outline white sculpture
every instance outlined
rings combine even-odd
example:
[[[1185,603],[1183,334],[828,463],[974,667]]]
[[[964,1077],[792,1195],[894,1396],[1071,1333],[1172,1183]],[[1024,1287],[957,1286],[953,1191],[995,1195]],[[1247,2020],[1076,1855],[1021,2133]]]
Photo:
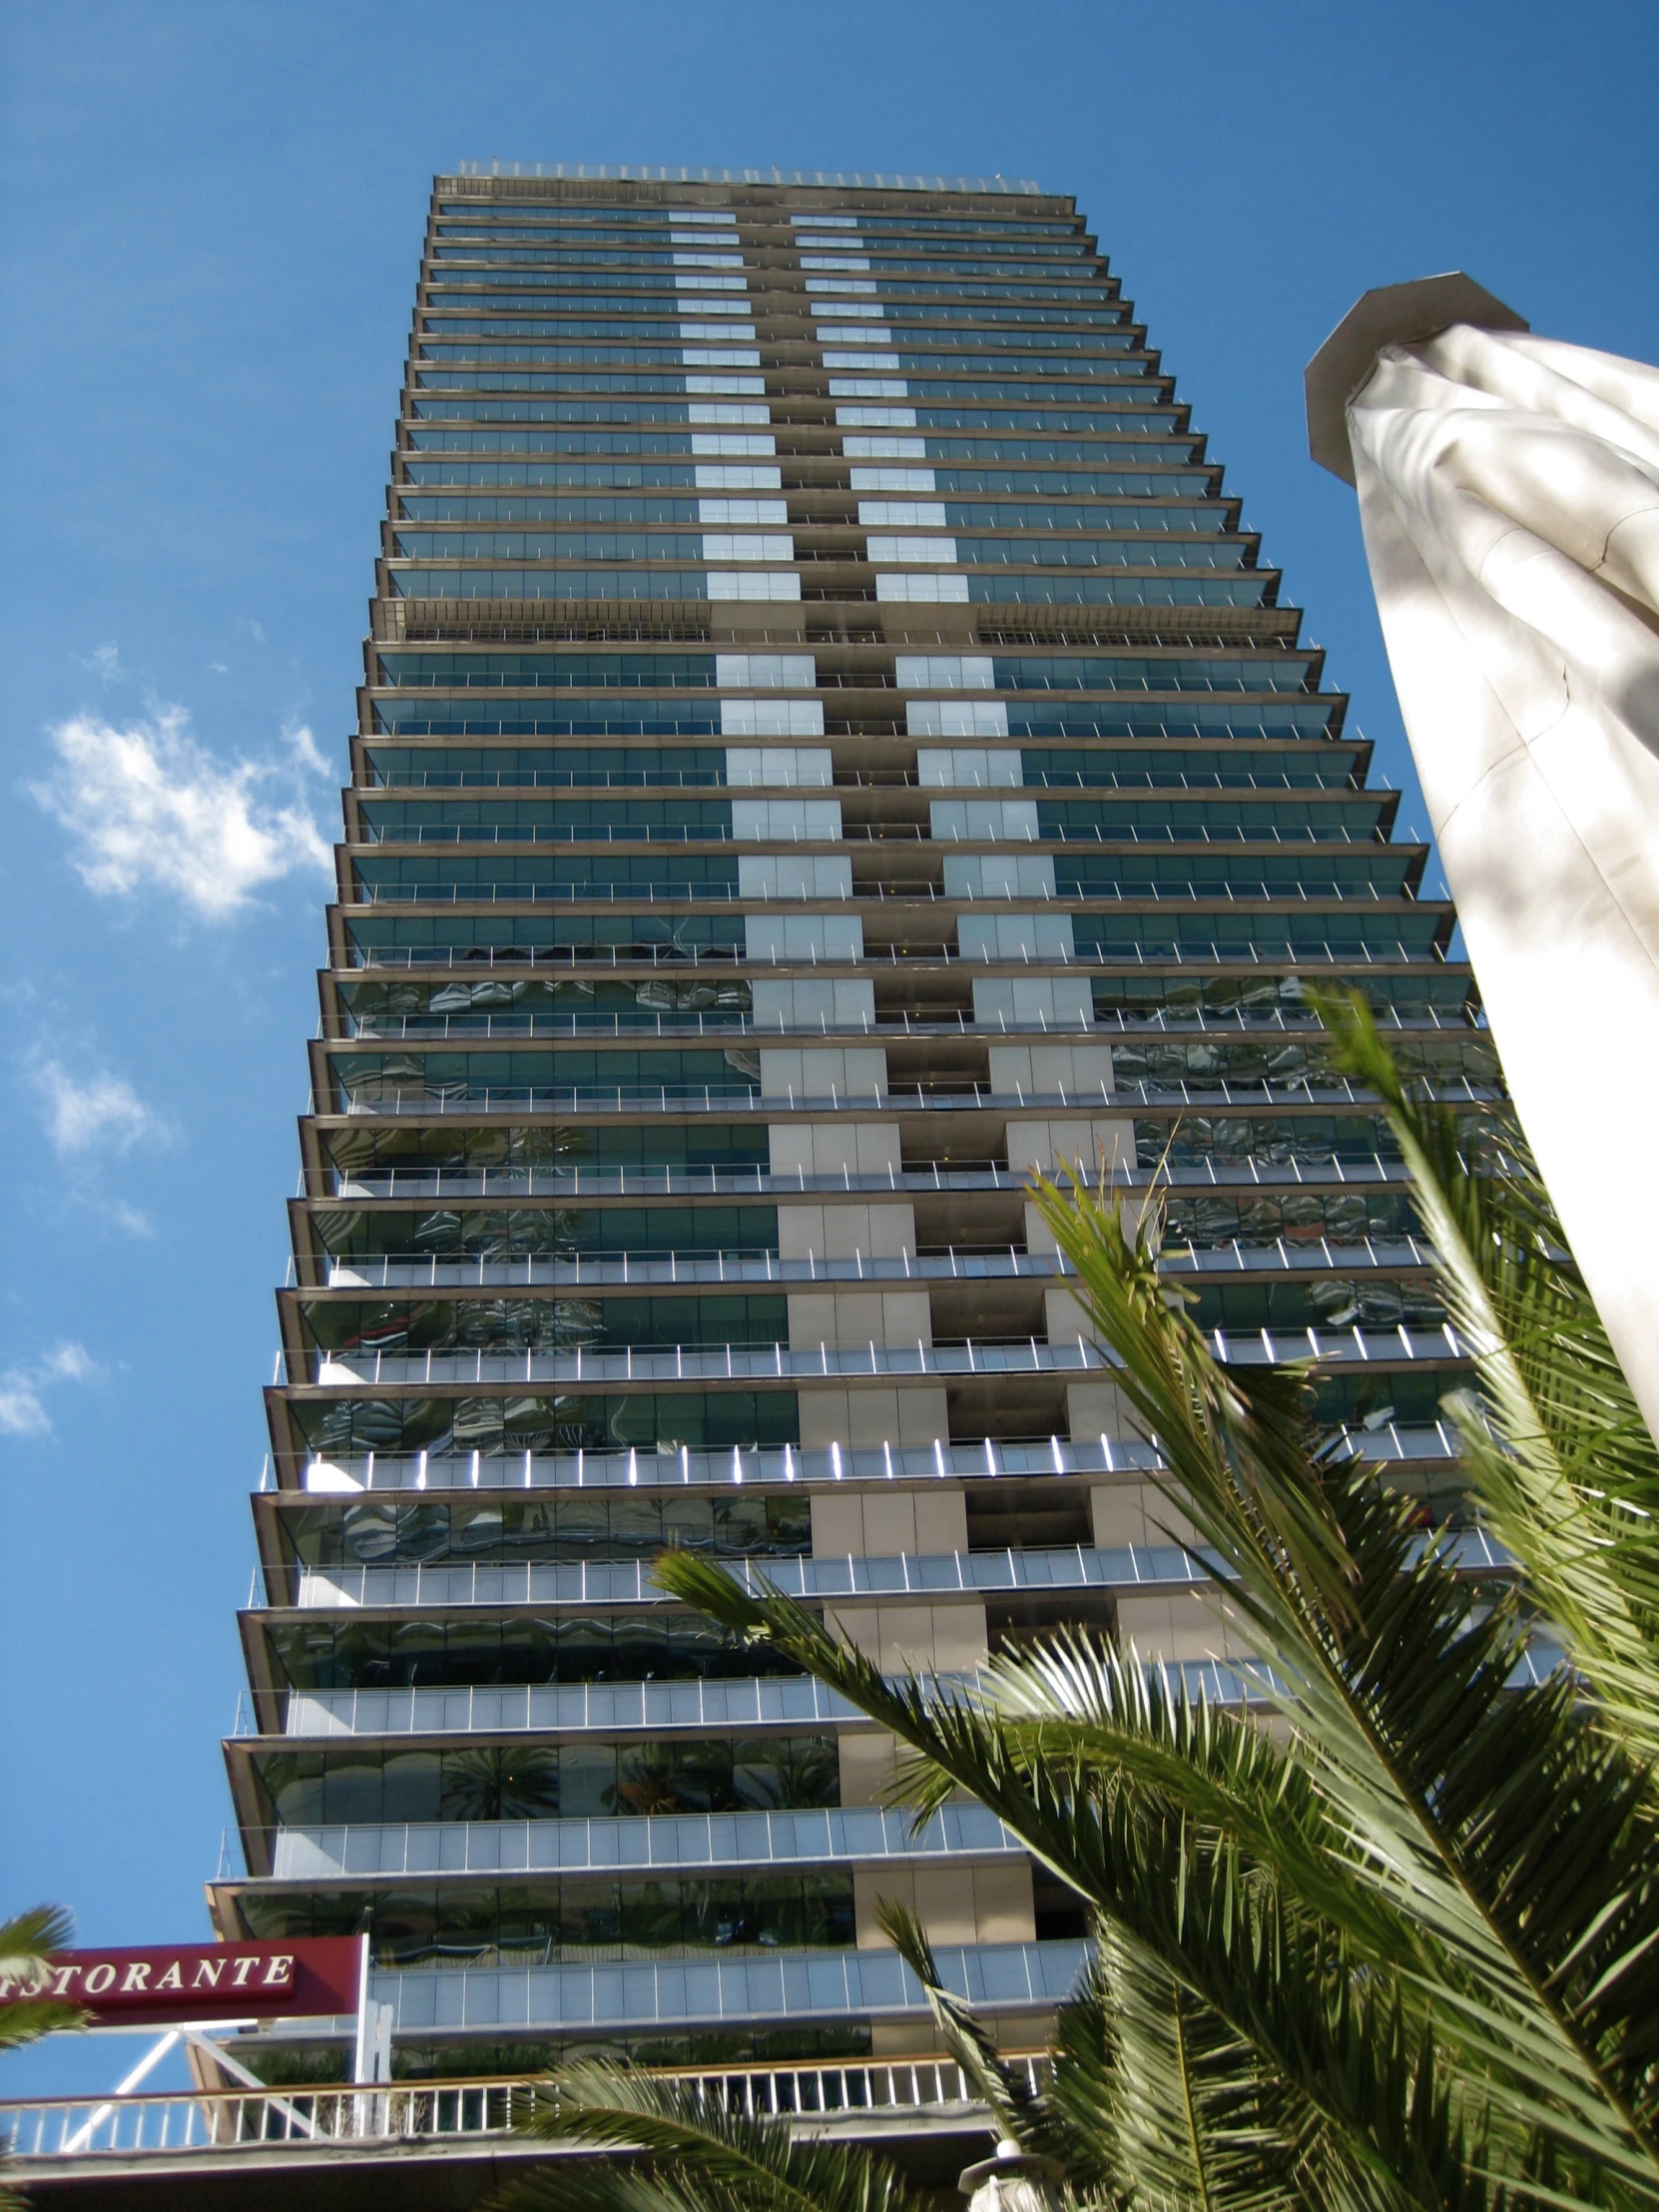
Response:
[[[1650,1427],[1659,1434],[1659,369],[1532,335],[1504,305],[1460,275],[1369,292],[1310,364],[1307,380],[1311,450],[1359,490],[1365,542],[1395,686],[1434,833],[1513,1100],[1600,1314]]]

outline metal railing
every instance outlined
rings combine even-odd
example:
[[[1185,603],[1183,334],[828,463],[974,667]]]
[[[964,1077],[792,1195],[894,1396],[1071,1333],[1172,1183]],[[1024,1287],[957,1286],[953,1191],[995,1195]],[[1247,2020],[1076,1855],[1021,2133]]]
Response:
[[[274,1382],[303,1387],[361,1389],[368,1386],[422,1387],[479,1384],[559,1385],[683,1382],[793,1382],[826,1378],[937,1377],[954,1379],[1110,1373],[1120,1362],[1081,1337],[1060,1345],[1030,1339],[942,1345],[789,1348],[782,1345],[501,1351],[479,1349],[276,1355]],[[1382,1364],[1428,1361],[1467,1364],[1476,1354],[1449,1324],[1400,1324],[1382,1328],[1214,1331],[1208,1341],[1223,1364],[1278,1365],[1310,1360],[1323,1365]]]
[[[720,1115],[830,1113],[858,1109],[874,1113],[1054,1110],[1123,1116],[1139,1105],[1275,1107],[1293,1101],[1301,1104],[1378,1107],[1377,1093],[1350,1079],[1320,1071],[1311,1075],[1202,1083],[1176,1077],[1033,1087],[1016,1082],[1005,1088],[942,1074],[935,1087],[913,1084],[832,1085],[828,1092],[798,1092],[793,1084],[765,1090],[758,1079],[731,1089],[699,1084],[618,1086],[370,1086],[368,1078],[340,1099],[320,1100],[313,1090],[306,1109],[311,1115],[376,1116],[486,1115],[511,1112],[575,1114],[649,1112]],[[1431,1069],[1432,1095],[1437,1102],[1499,1105],[1506,1098],[1500,1082]]]
[[[1134,1035],[1281,1032],[1319,1034],[1323,1025],[1294,1006],[1263,1009],[1096,1009],[1065,1019],[1010,1020],[1003,1014],[981,1017],[966,1009],[937,1009],[922,1014],[878,1009],[872,1017],[820,1016],[817,1027],[795,1015],[762,1022],[748,1008],[654,1011],[649,1009],[589,1014],[549,1010],[438,1012],[386,1015],[344,1010],[343,1040],[436,1040],[474,1036],[651,1037],[750,1036],[787,1041],[845,1035],[879,1039],[957,1037],[995,1042],[1006,1037],[1088,1038],[1102,1031]],[[1380,1026],[1393,1030],[1478,1033],[1465,1006],[1452,1011],[1426,1006],[1405,1012],[1393,1007],[1373,1010]],[[319,1024],[319,1040],[337,1041]]]
[[[944,1595],[1090,1588],[1115,1592],[1183,1589],[1211,1580],[1219,1562],[1202,1546],[1196,1556],[1174,1543],[1099,1548],[1079,1546],[871,1557],[787,1555],[725,1560],[728,1570],[755,1592],[766,1586],[803,1599]],[[619,1603],[645,1605],[667,1601],[657,1582],[654,1555],[634,1560],[525,1560],[494,1564],[475,1561],[300,1568],[297,1576],[297,1604],[304,1609]],[[1500,1570],[1512,1562],[1484,1531],[1476,1526],[1449,1533],[1450,1558],[1460,1571]]]
[[[321,1823],[243,1832],[244,1845],[262,1844],[275,1879],[315,1880],[341,1875],[462,1875],[476,1873],[605,1873],[656,1870],[682,1876],[717,1867],[822,1867],[867,1861],[932,1859],[969,1852],[979,1856],[1017,1855],[1024,1848],[993,1814],[979,1804],[949,1805],[918,1827],[908,1809],[830,1807],[779,1811],[750,1809],[715,1813],[644,1813],[619,1816],[389,1823]]]
[[[114,2097],[50,2098],[0,2101],[0,2130],[23,2169],[57,2160],[163,2160],[194,2152],[265,2151],[281,2144],[298,2149],[343,2143],[448,2143],[508,2137],[533,2107],[537,2084],[531,2076],[393,2084],[372,2090],[338,2086],[175,2092]],[[916,2058],[710,2069],[673,2073],[721,2110],[855,2128],[862,2119],[951,2118],[974,2130],[989,2123],[985,2110],[960,2068],[945,2058]],[[1032,2090],[1045,2079],[1049,2061],[1044,2053],[1020,2053],[1011,2058]],[[561,2155],[543,2144],[539,2156]]]
[[[885,1557],[783,1555],[725,1561],[731,1572],[756,1591],[765,1584],[801,1598],[967,1594],[1016,1590],[1180,1588],[1210,1579],[1186,1551],[1172,1544],[908,1554]],[[668,1602],[655,1581],[657,1546],[647,1558],[606,1561],[571,1559],[486,1564],[474,1561],[300,1568],[296,1578],[299,1608],[389,1607]]]
[[[658,790],[691,790],[733,794],[895,790],[1019,794],[1050,791],[1085,794],[1095,791],[1292,792],[1388,799],[1395,789],[1382,783],[1363,785],[1232,769],[1207,775],[1186,771],[1102,771],[1098,773],[1035,771],[1028,766],[1016,785],[961,774],[945,785],[912,769],[864,770],[833,769],[830,778],[802,777],[790,784],[735,777],[723,768],[696,770],[403,769],[389,775],[370,761],[353,786],[358,792],[553,791],[565,793]],[[698,724],[651,732],[651,738],[671,735],[704,740],[710,750],[758,746],[825,747],[836,733],[799,733],[774,736],[721,732]],[[921,745],[969,742],[927,738],[894,721],[880,728],[864,723],[859,734],[910,739]],[[389,748],[424,733],[377,733],[364,742]],[[1017,738],[983,740],[1001,750],[1035,741]],[[617,733],[646,744],[635,730]],[[1138,743],[1133,735],[1117,742]]]
[[[780,1343],[642,1348],[499,1351],[476,1349],[277,1354],[278,1368],[290,1383],[327,1387],[509,1383],[575,1385],[612,1383],[801,1382],[808,1379],[911,1376],[955,1378],[1110,1372],[1107,1356],[1081,1338],[1056,1346],[1031,1338],[1001,1343],[979,1341],[936,1347],[927,1345],[790,1348]]]
[[[827,1686],[805,1676],[610,1683],[574,1682],[519,1685],[287,1691],[282,1732],[290,1736],[421,1733],[752,1727],[767,1724],[855,1720],[858,1710]],[[259,1733],[250,1724],[237,1733]]]
[[[452,1489],[665,1489],[761,1482],[783,1483],[980,1478],[1016,1475],[1144,1473],[1163,1464],[1155,1448],[1137,1439],[1100,1436],[1075,1440],[1054,1435],[1029,1441],[986,1439],[970,1444],[891,1445],[803,1449],[793,1445],[723,1450],[655,1449],[485,1452],[368,1452],[308,1462],[301,1487],[313,1491],[388,1493]],[[1351,1449],[1381,1460],[1455,1460],[1461,1443],[1448,1423],[1409,1425],[1389,1421],[1354,1432]],[[269,1488],[269,1458],[260,1487]]]
[[[518,968],[542,966],[693,969],[704,964],[813,970],[826,967],[855,975],[883,962],[914,968],[964,965],[988,973],[1011,969],[1063,970],[1075,965],[1160,969],[1306,966],[1314,962],[1355,970],[1377,967],[1413,969],[1468,966],[1433,940],[1412,947],[1397,939],[1345,946],[1311,940],[1273,948],[1206,940],[1149,949],[1139,942],[1121,946],[1090,943],[1070,951],[966,954],[942,942],[919,947],[867,944],[855,955],[795,954],[737,944],[685,948],[674,944],[423,947],[347,945],[348,967],[485,971],[498,966]]]
[[[700,1285],[984,1282],[1024,1279],[1051,1281],[1074,1274],[1060,1254],[1032,1254],[1011,1247],[998,1252],[871,1256],[781,1258],[776,1252],[549,1256],[390,1258],[332,1263],[325,1276],[326,1289],[492,1289],[545,1286],[560,1288]],[[1174,1273],[1260,1272],[1318,1268],[1333,1269],[1425,1268],[1432,1264],[1431,1249],[1411,1236],[1366,1236],[1335,1242],[1321,1233],[1262,1242],[1233,1239],[1204,1244],[1178,1240],[1165,1244],[1161,1264]]]
[[[736,845],[765,852],[778,845],[813,844],[832,851],[848,841],[879,842],[897,841],[983,847],[992,852],[1009,843],[1043,845],[1090,844],[1113,846],[1202,844],[1379,845],[1407,854],[1412,847],[1375,828],[1357,831],[1344,825],[1284,827],[1271,824],[1252,826],[1039,826],[1016,836],[1011,830],[935,830],[922,822],[844,822],[836,834],[788,826],[741,831],[728,825],[556,825],[552,824],[460,825],[420,823],[398,826],[365,823],[342,849],[428,845],[633,845],[637,844]],[[827,787],[787,787],[775,793],[769,804],[784,802],[787,790],[822,791]],[[1021,787],[996,787],[997,795],[1018,801]],[[751,787],[731,787],[740,799]]]
[[[844,1171],[821,1174],[759,1167],[600,1169],[558,1165],[487,1168],[366,1168],[335,1179],[328,1195],[338,1198],[525,1197],[674,1197],[699,1195],[761,1198],[823,1193],[942,1194],[968,1191],[1030,1194],[1030,1175],[988,1161],[950,1170],[935,1164],[861,1174]],[[1402,1163],[1374,1154],[1340,1160],[1216,1161],[1212,1156],[1151,1170],[1134,1163],[1112,1163],[1107,1180],[1123,1188],[1275,1188],[1282,1184],[1359,1186],[1407,1183],[1408,1174]],[[1084,1187],[1095,1188],[1099,1179],[1084,1161],[1077,1165]]]

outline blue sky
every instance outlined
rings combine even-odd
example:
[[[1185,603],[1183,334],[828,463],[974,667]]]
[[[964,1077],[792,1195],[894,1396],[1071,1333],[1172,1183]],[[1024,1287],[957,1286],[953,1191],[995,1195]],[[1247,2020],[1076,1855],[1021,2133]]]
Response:
[[[14,0],[0,29],[5,534],[3,1029],[7,1263],[0,1279],[0,1909],[59,1899],[94,1941],[198,1937],[229,1812],[218,1748],[242,1681],[234,1619],[254,1563],[247,1493],[259,1477],[279,1276],[331,842],[426,195],[433,170],[491,158],[1020,175],[1078,196],[1317,638],[1391,782],[1410,782],[1348,492],[1306,459],[1301,369],[1361,289],[1452,267],[1466,268],[1549,336],[1659,359],[1659,146],[1652,128],[1659,16],[1643,5],[1350,6],[887,0],[886,6],[492,0],[488,9],[358,0],[264,5]],[[0,2094],[113,2081],[122,2052],[62,2043],[0,2063]]]

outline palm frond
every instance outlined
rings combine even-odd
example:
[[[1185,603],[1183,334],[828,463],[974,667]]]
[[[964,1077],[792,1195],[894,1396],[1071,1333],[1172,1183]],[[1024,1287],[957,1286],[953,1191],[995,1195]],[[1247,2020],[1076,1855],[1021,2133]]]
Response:
[[[927,2203],[886,2160],[863,2148],[794,2137],[788,2124],[751,2117],[724,2104],[716,2093],[694,2082],[602,2064],[571,2067],[539,2085],[522,2131],[554,2145],[633,2153],[631,2159],[564,2157],[515,2181],[498,2199],[502,2212],[927,2212]]]
[[[57,1907],[38,1907],[0,1924],[0,1985],[28,1985],[42,1974],[48,1954],[67,1946],[73,1929],[69,1914]],[[84,2008],[44,1995],[27,1995],[0,2001],[0,2050],[20,2047],[48,2033],[80,2027],[87,2017]]]
[[[1363,999],[1315,994],[1314,1005],[1335,1039],[1335,1056],[1347,1073],[1376,1091],[1409,1170],[1448,1316],[1472,1352],[1480,1393],[1450,1400],[1477,1492],[1493,1532],[1522,1564],[1534,1599],[1563,1637],[1573,1665],[1595,1688],[1604,1713],[1645,1760],[1659,1759],[1659,1456],[1583,1283],[1570,1264],[1564,1234],[1521,1138],[1507,1128],[1487,1143],[1476,1173],[1466,1161],[1471,1135],[1451,1110],[1414,1096],[1392,1061]]]
[[[975,2015],[971,2005],[948,1989],[938,1969],[929,1939],[916,1916],[892,1899],[882,1899],[876,1907],[876,1924],[920,1983],[948,2051],[991,2112],[1002,2137],[1035,2149],[1041,2107],[1023,2077],[1001,2061],[992,2037]]]
[[[1586,1725],[1562,1700],[1514,1700],[1532,1731],[1526,1774],[1537,1826],[1508,1825],[1505,1857],[1471,1851],[1482,1788],[1488,1805],[1509,1779],[1466,1707],[1500,1725],[1497,1710],[1520,1654],[1513,1607],[1481,1613],[1443,1546],[1419,1544],[1404,1509],[1365,1466],[1320,1467],[1307,1415],[1287,1407],[1284,1379],[1217,1368],[1201,1335],[1164,1293],[1152,1237],[1131,1243],[1109,1203],[1042,1185],[1036,1203],[1079,1279],[1079,1296],[1121,1365],[1114,1377],[1167,1465],[1155,1478],[1198,1528],[1298,1730],[1309,1768],[1350,1840],[1350,1858],[1443,1948],[1443,1970],[1423,1986],[1512,2124],[1549,2134],[1566,2153],[1659,2188],[1659,2152],[1648,2095],[1623,2049],[1642,2040],[1634,2010],[1604,2024],[1564,1999],[1558,1983],[1567,1959],[1606,1916],[1623,1932],[1643,1923],[1644,1897],[1630,1882],[1632,1833],[1611,1860],[1572,1882],[1546,1849],[1587,1758]],[[1523,1921],[1511,1909],[1511,1885],[1533,1868],[1554,1870],[1546,1916]],[[1622,1782],[1590,1759],[1628,1824],[1647,1791],[1646,1772],[1624,1760]],[[1454,1759],[1471,1797],[1462,1830],[1448,1823],[1443,1780]],[[1639,1978],[1648,1958],[1614,1942],[1612,1963]]]
[[[1179,1803],[1125,1787],[1090,1788],[1087,1776],[1057,1760],[1023,1758],[1018,1740],[964,1696],[909,1680],[889,1684],[868,1656],[838,1642],[798,1602],[764,1585],[756,1597],[706,1557],[677,1552],[658,1561],[660,1584],[747,1637],[765,1638],[834,1688],[995,1811],[1029,1851],[1131,1938],[1177,1983],[1210,2009],[1283,2081],[1285,2094],[1304,2108],[1298,2129],[1324,2142],[1363,2176],[1377,2206],[1485,2204],[1486,2198],[1464,2170],[1456,2088],[1434,2051],[1419,2056],[1415,2030],[1384,1971],[1358,1976],[1356,1949],[1341,1931],[1305,1912],[1224,1836],[1202,1850],[1196,1826]],[[1417,2062],[1425,2069],[1420,2101],[1413,2110],[1400,2088]]]

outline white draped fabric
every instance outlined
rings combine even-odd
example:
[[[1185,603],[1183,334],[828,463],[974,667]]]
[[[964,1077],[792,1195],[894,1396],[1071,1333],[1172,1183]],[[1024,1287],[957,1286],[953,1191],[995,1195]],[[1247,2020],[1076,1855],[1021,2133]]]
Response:
[[[1382,346],[1373,371],[1348,401],[1348,428],[1367,550],[1392,672],[1434,833],[1512,1096],[1586,1280],[1649,1424],[1659,1433],[1659,370],[1567,344],[1458,323],[1423,341]]]

